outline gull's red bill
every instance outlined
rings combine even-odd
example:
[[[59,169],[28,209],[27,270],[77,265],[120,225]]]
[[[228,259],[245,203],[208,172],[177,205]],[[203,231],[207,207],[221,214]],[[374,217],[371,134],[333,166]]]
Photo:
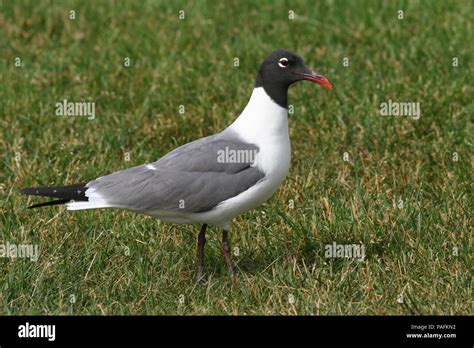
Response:
[[[330,81],[323,75],[313,71],[310,71],[312,72],[307,74],[305,73],[297,73],[297,74],[302,76],[304,80],[310,81],[318,84],[325,88],[333,90],[333,87]]]

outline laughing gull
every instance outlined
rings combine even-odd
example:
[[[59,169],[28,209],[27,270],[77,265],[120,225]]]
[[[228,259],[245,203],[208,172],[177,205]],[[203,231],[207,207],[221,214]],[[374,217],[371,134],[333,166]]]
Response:
[[[289,86],[298,81],[307,80],[332,90],[332,85],[326,77],[309,69],[304,63],[302,58],[287,50],[278,50],[271,53],[261,64],[250,100],[240,116],[227,128],[221,132],[192,142],[179,147],[153,163],[138,166],[103,176],[89,182],[65,186],[26,188],[20,191],[24,194],[50,197],[59,199],[34,205],[29,208],[60,204],[65,204],[68,210],[107,208],[117,208],[157,217],[166,222],[202,225],[198,238],[198,279],[203,278],[205,233],[208,223],[223,229],[221,245],[226,265],[231,275],[235,276],[231,260],[228,234],[230,221],[242,213],[255,208],[270,198],[286,177],[289,169],[291,153],[288,129],[287,95]]]

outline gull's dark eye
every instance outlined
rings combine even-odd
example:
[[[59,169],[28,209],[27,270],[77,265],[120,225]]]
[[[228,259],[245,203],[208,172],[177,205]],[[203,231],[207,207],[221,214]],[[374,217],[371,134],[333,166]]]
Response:
[[[281,58],[278,63],[278,65],[282,68],[286,68],[289,64],[289,62],[287,58]]]

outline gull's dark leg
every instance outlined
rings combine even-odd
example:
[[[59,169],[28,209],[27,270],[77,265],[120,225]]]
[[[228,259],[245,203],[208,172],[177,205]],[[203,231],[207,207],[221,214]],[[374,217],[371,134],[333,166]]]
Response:
[[[235,278],[235,274],[231,259],[230,252],[230,244],[228,238],[228,231],[223,229],[221,248],[222,246],[222,250],[226,264],[230,274],[233,279]]]
[[[207,226],[207,224],[203,224],[201,228],[200,232],[198,236],[198,241],[197,245],[198,249],[198,266],[197,279],[199,280],[203,278],[204,274],[204,254],[205,238],[205,234]]]

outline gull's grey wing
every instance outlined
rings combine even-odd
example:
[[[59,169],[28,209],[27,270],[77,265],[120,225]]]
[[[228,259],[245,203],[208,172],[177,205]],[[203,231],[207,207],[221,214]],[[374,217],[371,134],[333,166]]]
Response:
[[[240,140],[238,136],[230,130],[186,144],[174,150],[152,164],[138,166],[108,175],[89,182],[87,186],[113,206],[121,207],[133,210],[146,211],[158,209],[196,213],[210,210],[221,202],[238,195],[251,187],[264,177],[264,173],[252,165],[259,148],[255,145],[246,143]],[[223,154],[237,154],[239,150],[242,158],[224,158]],[[247,161],[240,161],[246,156]]]

